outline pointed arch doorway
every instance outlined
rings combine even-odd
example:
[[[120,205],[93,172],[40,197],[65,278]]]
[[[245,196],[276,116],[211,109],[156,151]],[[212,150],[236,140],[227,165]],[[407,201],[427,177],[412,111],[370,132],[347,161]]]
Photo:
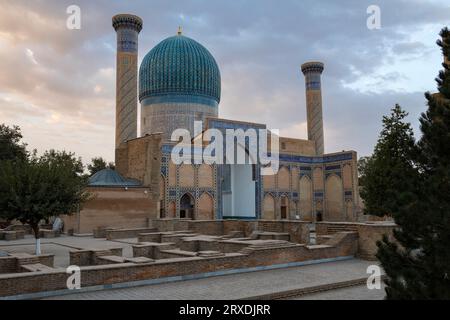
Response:
[[[195,200],[188,192],[181,197],[180,202],[180,218],[183,218],[192,219],[194,215],[195,204]]]

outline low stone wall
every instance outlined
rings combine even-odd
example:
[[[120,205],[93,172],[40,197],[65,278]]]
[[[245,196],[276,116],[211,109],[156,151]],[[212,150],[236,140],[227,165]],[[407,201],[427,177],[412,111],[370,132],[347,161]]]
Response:
[[[39,263],[53,268],[54,266],[54,255],[52,254],[44,254],[39,256],[38,257]]]
[[[316,259],[323,259],[354,255],[356,251],[354,244],[357,237],[357,233],[345,233],[335,242],[336,246],[323,245],[319,246],[291,245],[281,248],[265,248],[249,250],[244,253],[229,253],[224,256],[208,258],[200,257],[193,257],[159,260],[151,262],[138,264],[132,263],[121,263],[106,265],[81,267],[81,286],[85,287],[118,283],[197,274],[233,269],[238,269],[299,262]],[[19,293],[23,294],[44,291],[49,291],[66,289],[66,282],[68,275],[64,269],[59,269],[55,271],[0,275],[0,296],[7,296]]]
[[[133,250],[133,257],[144,257],[154,259],[161,259],[161,250],[173,249],[176,247],[171,243],[140,243],[132,246]]]
[[[289,233],[291,242],[300,243],[309,243],[310,237],[310,233],[308,225],[310,224],[309,222],[299,221],[284,221],[282,222],[283,226],[283,232],[288,233]]]
[[[223,241],[219,242],[219,251],[226,253],[238,252],[245,248],[249,246],[249,245],[242,241],[224,240],[226,241]]]
[[[329,234],[338,231],[357,231],[358,225],[362,224],[360,223],[348,222],[318,222],[314,225],[316,226],[316,233],[321,235],[325,234]]]
[[[106,232],[108,228],[104,227],[98,227],[94,229],[93,230],[93,237],[96,238],[105,238],[107,237]],[[110,229],[112,229],[111,227]]]
[[[219,241],[215,241],[195,240],[184,240],[184,241],[180,243],[179,248],[182,250],[195,252],[204,251],[217,251],[224,252],[221,250],[221,246]],[[237,252],[239,250],[237,250],[233,252]]]
[[[24,225],[18,222],[16,222],[3,229],[6,231],[22,231],[26,234],[32,234],[32,231],[30,226],[28,225]]]
[[[162,234],[161,237],[161,242],[164,243],[174,243],[176,247],[177,246],[180,246],[183,241],[183,238],[194,236],[195,236],[195,234],[185,233],[176,233],[174,234]]]
[[[85,266],[91,265],[92,263],[92,251],[90,250],[72,250],[69,252],[70,260],[70,265]]]
[[[21,230],[11,231],[4,230],[0,230],[0,240],[11,241],[16,240],[23,239],[25,235],[25,231]]]
[[[330,230],[337,230],[341,231],[346,230],[358,232],[358,249],[357,256],[363,259],[370,260],[376,260],[376,254],[378,249],[376,243],[383,238],[384,233],[392,240],[394,230],[396,226],[393,222],[388,221],[386,222],[369,222],[361,223],[339,222],[332,223],[330,222],[322,222],[316,223],[316,230],[317,234],[323,234],[321,235],[329,234]]]
[[[60,232],[58,231],[53,230],[49,229],[40,229],[39,233],[41,238],[55,238],[60,236]]]
[[[0,274],[14,273],[18,273],[23,272],[22,266],[29,264],[35,264],[37,263],[53,268],[54,264],[54,254],[44,254],[37,256],[24,253],[17,253],[15,254],[11,254],[5,257],[0,257]]]
[[[95,265],[97,264],[96,257],[101,255],[105,255],[122,256],[123,248],[111,248],[109,249],[102,249],[80,250],[71,250],[69,253],[70,261],[70,265],[84,266]]]
[[[138,234],[138,242],[161,242],[162,234],[161,232],[152,232],[150,233],[142,233]]]
[[[363,259],[370,260],[375,260],[378,249],[376,242],[382,239],[383,235],[387,235],[390,240],[393,241],[393,230],[395,229],[396,225],[392,223],[379,224],[379,223],[367,223],[358,225],[358,232],[359,236],[358,241],[358,251],[357,256]]]

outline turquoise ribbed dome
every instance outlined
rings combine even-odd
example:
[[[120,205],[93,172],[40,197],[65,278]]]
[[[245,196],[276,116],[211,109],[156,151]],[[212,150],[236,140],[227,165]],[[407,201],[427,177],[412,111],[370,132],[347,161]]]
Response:
[[[144,58],[140,67],[139,74],[139,95],[140,101],[149,98],[158,98],[166,96],[174,97],[181,96],[211,100],[218,104],[220,102],[221,84],[220,72],[217,64],[214,58],[208,50],[200,44],[194,40],[180,34],[175,36],[167,38],[154,47]]]
[[[107,168],[96,173],[90,177],[88,185],[93,187],[97,186],[108,187],[137,187],[142,185],[139,181],[132,179],[128,179],[121,176],[117,171]]]

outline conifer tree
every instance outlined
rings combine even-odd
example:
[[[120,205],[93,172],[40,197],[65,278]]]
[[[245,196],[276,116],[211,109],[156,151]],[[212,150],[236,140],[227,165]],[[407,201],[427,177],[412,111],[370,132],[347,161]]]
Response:
[[[385,237],[378,243],[379,249],[377,255],[387,275],[386,286],[387,299],[450,299],[450,68],[450,31],[446,28],[439,33],[442,39],[437,42],[441,48],[445,58],[444,67],[436,80],[438,84],[438,92],[434,94],[429,93],[425,94],[428,104],[428,110],[420,116],[420,120],[422,136],[418,144],[418,152],[414,160],[417,167],[418,176],[415,180],[415,197],[393,210],[394,219],[399,228],[394,231],[395,242]]]
[[[365,159],[364,169],[362,173],[362,186],[361,195],[364,200],[364,210],[366,214],[381,216],[391,216],[396,209],[411,198],[411,186],[417,171],[411,159],[416,151],[415,142],[412,129],[409,123],[405,122],[405,118],[407,114],[397,103],[392,110],[390,116],[383,116],[383,128],[375,148],[372,156]]]

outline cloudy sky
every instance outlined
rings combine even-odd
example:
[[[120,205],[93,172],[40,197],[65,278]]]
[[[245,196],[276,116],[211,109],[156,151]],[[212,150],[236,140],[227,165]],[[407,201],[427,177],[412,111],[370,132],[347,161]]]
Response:
[[[97,155],[113,161],[115,102],[115,33],[111,25],[111,17],[118,13],[135,13],[144,19],[144,28],[140,35],[139,60],[160,41],[175,34],[179,25],[183,26],[184,34],[202,43],[215,56],[222,73],[222,99],[219,113],[221,117],[267,124],[269,128],[278,128],[284,136],[306,138],[305,84],[299,65],[308,60],[324,61],[323,88],[325,136],[326,153],[353,149],[361,155],[370,154],[377,139],[381,124],[381,118],[395,103],[399,103],[410,113],[409,120],[419,136],[417,117],[426,107],[423,92],[436,89],[434,79],[441,67],[442,55],[435,43],[441,28],[449,23],[450,7],[448,0],[379,0],[312,1],[304,0],[232,0],[185,0],[181,1],[153,0],[114,1],[110,0],[0,0],[0,123],[19,125],[30,148],[37,148],[39,152],[52,148],[76,152],[85,162]],[[66,8],[73,3],[81,8],[81,30],[68,30]],[[381,10],[381,29],[369,30],[365,22],[369,16],[366,11],[369,5],[378,5]]]

